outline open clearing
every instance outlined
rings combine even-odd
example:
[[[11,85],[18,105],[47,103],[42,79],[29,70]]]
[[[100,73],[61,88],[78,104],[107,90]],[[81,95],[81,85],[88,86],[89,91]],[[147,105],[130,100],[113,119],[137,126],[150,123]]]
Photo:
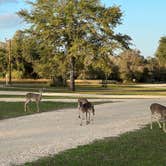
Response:
[[[77,117],[77,109],[67,109],[33,115],[11,119],[4,120],[0,121],[0,162],[2,166],[7,166],[7,165],[24,163],[25,162],[35,160],[43,156],[47,156],[50,154],[54,154],[64,150],[76,147],[79,145],[87,144],[97,139],[101,139],[107,137],[116,136],[128,131],[132,130],[137,129],[146,124],[150,122],[150,116],[149,105],[153,102],[165,103],[165,99],[117,99],[118,102],[110,103],[103,104],[95,106],[96,110],[96,116],[94,124],[79,126],[80,121]]]

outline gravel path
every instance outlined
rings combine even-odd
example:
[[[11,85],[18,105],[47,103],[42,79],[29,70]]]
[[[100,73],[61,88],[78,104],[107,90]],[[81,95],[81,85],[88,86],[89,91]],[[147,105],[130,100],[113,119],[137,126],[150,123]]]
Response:
[[[79,145],[87,144],[97,139],[101,139],[105,137],[117,136],[125,132],[134,130],[139,128],[148,123],[149,123],[150,117],[149,105],[153,102],[165,103],[165,99],[132,99],[122,100],[118,99],[118,102],[110,103],[103,104],[95,106],[96,110],[96,115],[94,124],[79,126],[80,121],[77,117],[77,109],[68,109],[60,110],[52,112],[48,112],[27,116],[4,120],[0,120],[0,165],[5,166],[23,163],[29,161],[35,160],[43,156],[46,156],[50,154],[54,154],[64,150],[77,147]]]

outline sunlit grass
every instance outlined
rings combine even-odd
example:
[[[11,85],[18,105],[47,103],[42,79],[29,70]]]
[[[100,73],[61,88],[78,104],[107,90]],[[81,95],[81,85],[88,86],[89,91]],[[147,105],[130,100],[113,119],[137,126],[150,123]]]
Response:
[[[24,103],[22,102],[0,102],[0,120],[8,118],[13,118],[15,117],[28,115],[37,113],[36,103],[31,103],[30,102],[29,107],[31,109],[26,112],[24,112]],[[40,106],[40,112],[53,111],[64,108],[73,108],[77,106],[77,103],[72,102],[68,103],[60,102],[41,102],[39,106]]]
[[[13,85],[10,87],[6,87],[0,88],[0,91],[28,91],[39,92],[40,87],[41,88],[45,88],[45,92],[49,92],[66,93],[77,93],[86,94],[84,93],[91,94],[96,94],[115,95],[166,95],[166,88],[165,86],[155,87],[151,87],[153,86],[148,87],[138,86],[141,84],[110,84],[105,88],[100,85],[101,84],[95,85],[76,85],[76,90],[77,91],[73,92],[67,87],[49,87],[46,85],[40,85],[40,84],[35,86],[32,84],[19,84],[19,86],[17,85]]]
[[[78,148],[65,151],[53,156],[47,157],[42,158],[34,162],[24,164],[24,166],[82,166],[138,166],[165,166],[166,162],[165,152],[166,146],[166,142],[165,140],[166,134],[157,127],[155,126],[153,130],[149,130],[149,126],[137,131],[129,132],[124,134],[119,137],[111,138],[107,138],[103,140],[96,141],[91,144],[83,146],[79,146]]]
[[[0,104],[0,120],[9,118],[13,118],[21,116],[31,115],[32,114],[36,114],[38,113],[37,111],[36,103],[34,102],[28,104],[28,105],[30,109],[25,112],[24,109],[24,102],[5,102],[1,101]],[[40,111],[39,113],[46,112],[50,111],[54,111],[62,109],[71,108],[76,108],[77,110],[77,102],[59,102],[43,101],[45,102],[40,102],[39,107],[40,107]],[[102,102],[94,102],[93,104],[95,105],[107,103],[111,103],[111,101],[105,102],[106,101]]]

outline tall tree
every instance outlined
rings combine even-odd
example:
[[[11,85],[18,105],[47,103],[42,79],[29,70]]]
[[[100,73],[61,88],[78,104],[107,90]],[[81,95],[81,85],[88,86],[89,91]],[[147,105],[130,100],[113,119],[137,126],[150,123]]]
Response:
[[[12,51],[12,65],[13,71],[11,71],[15,73],[11,74],[15,76],[13,77],[23,77],[24,70],[25,70],[24,66],[23,51],[23,46],[22,48],[23,43],[24,35],[22,31],[18,30],[19,31],[16,31],[13,38],[12,39],[11,49]]]
[[[130,37],[126,35],[118,34],[114,33],[114,28],[118,26],[121,22],[122,12],[118,6],[109,7],[107,8],[101,4],[99,0],[60,0],[36,0],[36,2],[29,2],[32,6],[32,10],[28,12],[27,10],[21,10],[18,14],[25,19],[24,20],[32,25],[31,30],[32,34],[35,35],[40,43],[44,43],[45,47],[53,48],[48,55],[44,55],[46,58],[48,60],[43,63],[50,65],[50,61],[54,60],[56,56],[60,56],[64,57],[68,64],[70,72],[70,86],[71,90],[75,90],[75,76],[76,66],[77,60],[81,57],[85,65],[87,61],[93,61],[97,55],[100,57],[99,48],[104,47],[105,44],[110,47],[109,51],[110,55],[115,49],[123,47],[128,47],[130,39]]]
[[[17,30],[12,39],[11,50],[12,54],[11,59],[12,57],[12,73],[13,77],[18,78],[23,78],[21,77],[27,78],[31,77],[35,78],[37,75],[34,70],[36,61],[40,60],[39,59],[39,50],[37,42],[31,35],[27,34],[20,30]]]
[[[158,58],[160,66],[165,66],[166,68],[166,36],[163,37],[162,36],[159,42],[159,45],[157,49],[156,56]]]
[[[38,63],[38,62],[40,59],[40,52],[37,40],[32,36],[28,34],[25,33],[24,39],[22,45],[22,55],[24,59],[24,66],[25,68],[24,77],[29,78],[29,77],[38,78],[40,76],[38,72],[36,71],[36,67]]]
[[[119,62],[118,62],[119,64],[120,76],[123,81],[133,81],[131,80],[136,79],[136,81],[140,81],[142,73],[143,73],[144,67],[144,57],[140,55],[140,51],[136,50],[129,50],[122,52],[119,57]]]
[[[7,55],[7,50],[4,48],[0,48],[0,77],[5,77],[5,75],[7,72],[7,62],[8,64]]]

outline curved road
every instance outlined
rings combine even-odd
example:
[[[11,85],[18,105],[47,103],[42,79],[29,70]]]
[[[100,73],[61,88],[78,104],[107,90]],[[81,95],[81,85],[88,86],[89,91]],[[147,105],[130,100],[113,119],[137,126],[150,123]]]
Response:
[[[87,144],[97,139],[101,139],[105,137],[116,136],[125,132],[134,130],[139,128],[146,124],[150,122],[150,116],[149,105],[153,102],[165,103],[164,99],[118,99],[117,102],[98,105],[95,106],[96,110],[96,115],[94,124],[79,126],[80,121],[77,117],[77,109],[68,109],[60,110],[52,112],[48,112],[27,116],[4,120],[0,120],[0,166],[6,166],[14,164],[26,163],[24,162],[35,160],[43,156],[46,156],[50,154],[54,154],[64,150],[77,147],[79,145]]]

